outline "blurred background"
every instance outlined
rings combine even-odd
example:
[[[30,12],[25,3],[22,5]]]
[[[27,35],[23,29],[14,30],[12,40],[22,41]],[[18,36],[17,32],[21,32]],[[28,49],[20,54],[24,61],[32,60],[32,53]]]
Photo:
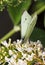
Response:
[[[4,9],[3,12],[0,12],[0,38],[1,38],[10,31],[13,27],[14,26],[10,17],[9,16],[8,11],[7,13],[7,9]],[[11,35],[12,40],[20,39],[20,32],[15,33],[12,37]]]

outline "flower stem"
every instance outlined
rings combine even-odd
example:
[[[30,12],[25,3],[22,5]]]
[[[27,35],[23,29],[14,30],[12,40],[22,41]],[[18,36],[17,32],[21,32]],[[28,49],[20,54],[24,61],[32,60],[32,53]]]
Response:
[[[38,15],[45,10],[45,4],[44,6],[40,8],[40,9],[35,12],[37,15]]]
[[[21,29],[20,28],[19,26],[14,26],[14,28],[8,32],[5,36],[0,39],[0,42],[6,40],[7,39],[16,32],[17,32]]]
[[[45,12],[44,14],[44,28],[45,26]]]

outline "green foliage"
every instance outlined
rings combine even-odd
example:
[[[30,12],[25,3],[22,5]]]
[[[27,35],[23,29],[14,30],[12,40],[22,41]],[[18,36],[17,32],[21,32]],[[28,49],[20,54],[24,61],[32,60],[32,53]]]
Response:
[[[23,2],[23,0],[0,0],[0,11],[4,11],[2,10],[6,7],[12,6],[15,7],[19,5],[19,4]]]
[[[37,13],[39,16],[39,12],[40,13],[45,10],[45,0],[37,0],[33,2],[31,8],[30,9],[31,13]],[[41,10],[42,10],[42,11],[41,12]]]
[[[44,28],[45,26],[45,12],[44,14]]]
[[[35,28],[30,38],[30,40],[36,41],[39,40],[43,43],[44,47],[45,45],[45,31],[37,28]]]
[[[8,11],[13,23],[15,24],[13,25],[17,25],[19,22],[21,18],[22,13],[26,10],[27,10],[30,4],[31,4],[31,0],[24,0],[24,2],[23,2],[19,5],[15,7],[12,6],[8,7]]]

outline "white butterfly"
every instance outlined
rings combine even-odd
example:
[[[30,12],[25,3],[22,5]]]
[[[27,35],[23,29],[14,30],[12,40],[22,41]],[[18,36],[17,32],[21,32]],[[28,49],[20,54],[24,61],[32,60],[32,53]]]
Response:
[[[32,32],[36,23],[37,19],[37,15],[35,15],[37,14],[33,15],[33,17],[29,15],[30,14],[26,11],[25,10],[21,18],[21,38],[23,38],[28,39]]]

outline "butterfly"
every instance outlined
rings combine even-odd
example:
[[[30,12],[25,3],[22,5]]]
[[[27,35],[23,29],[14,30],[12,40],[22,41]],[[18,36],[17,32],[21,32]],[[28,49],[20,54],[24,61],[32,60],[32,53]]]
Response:
[[[34,16],[28,15],[30,14],[26,11],[25,10],[21,17],[21,38],[23,39],[24,37],[24,40],[30,39],[29,38],[36,24],[37,18],[37,14],[32,15]]]

